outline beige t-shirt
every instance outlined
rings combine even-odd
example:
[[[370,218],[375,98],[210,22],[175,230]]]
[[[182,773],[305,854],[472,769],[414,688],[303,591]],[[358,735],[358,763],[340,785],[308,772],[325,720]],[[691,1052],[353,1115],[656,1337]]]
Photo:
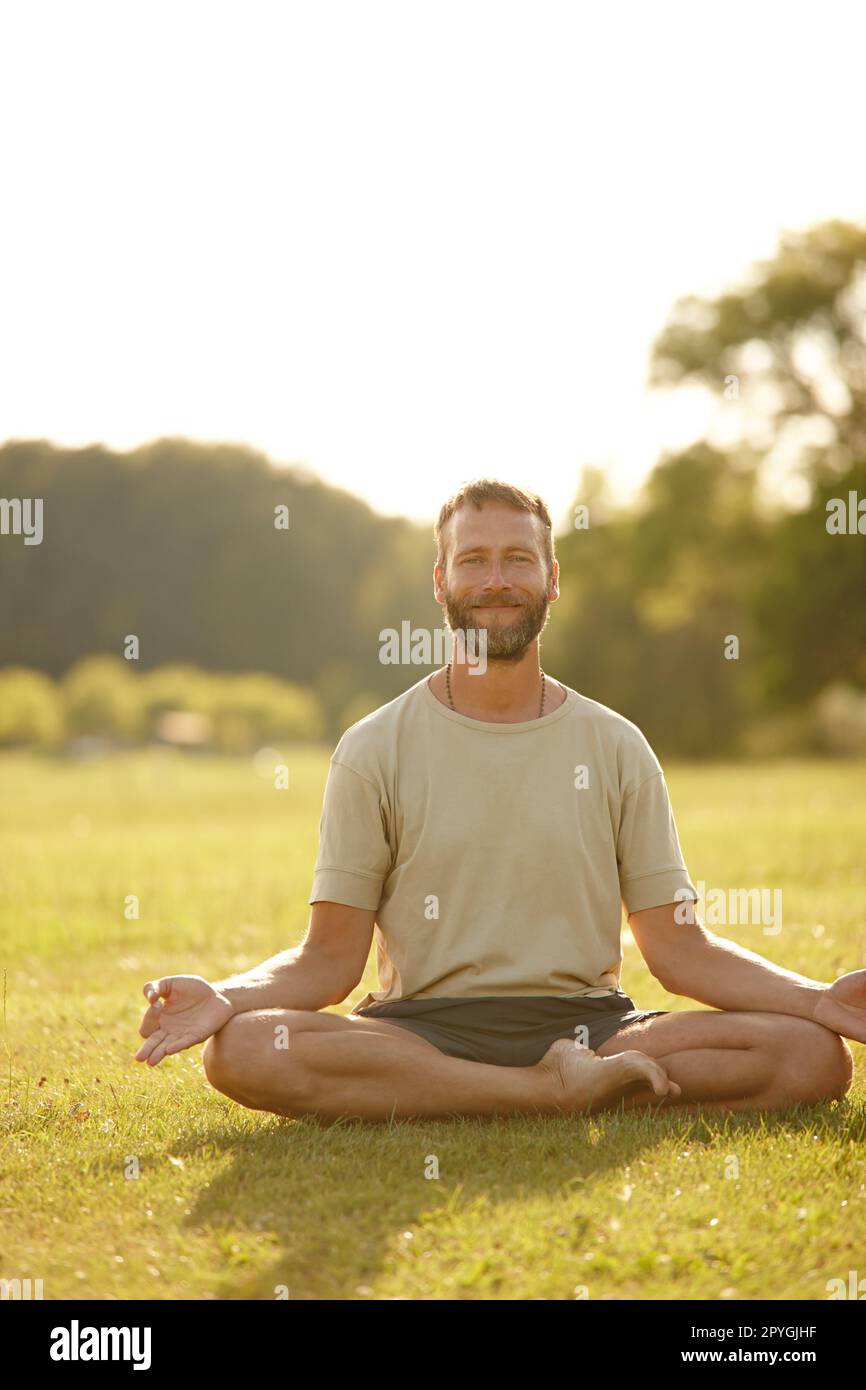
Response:
[[[630,913],[675,901],[678,889],[698,899],[685,867],[662,769],[643,733],[625,717],[567,687],[565,702],[542,718],[513,724],[479,721],[442,705],[425,678],[345,731],[331,758],[320,825],[320,842],[309,903],[326,900],[378,911],[374,931],[380,987],[357,1005],[407,998],[552,995],[556,996],[607,995],[620,987],[622,902]]]

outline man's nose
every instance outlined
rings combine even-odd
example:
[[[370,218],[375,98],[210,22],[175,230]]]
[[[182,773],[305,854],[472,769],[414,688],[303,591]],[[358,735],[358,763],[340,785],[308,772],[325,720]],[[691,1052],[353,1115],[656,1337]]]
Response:
[[[494,557],[490,563],[490,567],[486,575],[483,587],[484,591],[493,590],[507,590],[511,587],[509,582],[502,572],[500,560]]]

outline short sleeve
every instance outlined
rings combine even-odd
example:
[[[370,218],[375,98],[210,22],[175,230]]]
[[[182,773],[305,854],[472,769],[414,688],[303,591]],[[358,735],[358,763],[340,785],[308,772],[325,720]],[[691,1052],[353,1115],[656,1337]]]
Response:
[[[379,791],[374,783],[345,764],[332,759],[326,784],[320,826],[319,845],[309,903],[326,900],[366,909],[376,909],[380,903],[382,886],[391,868],[391,854],[386,832],[386,822]]]
[[[622,804],[617,842],[617,854],[622,898],[629,914],[691,897],[697,900],[698,895],[690,880],[683,857],[663,772],[659,770],[648,777],[626,796]]]

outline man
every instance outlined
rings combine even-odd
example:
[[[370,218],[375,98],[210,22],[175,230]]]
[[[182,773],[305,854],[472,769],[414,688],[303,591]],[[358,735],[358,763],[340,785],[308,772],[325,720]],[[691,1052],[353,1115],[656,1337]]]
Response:
[[[853,1062],[844,1037],[866,1041],[866,971],[855,971],[830,986],[787,971],[705,930],[698,921],[661,766],[636,725],[541,672],[538,639],[559,592],[550,516],[540,498],[493,479],[466,485],[439,513],[434,589],[453,633],[486,633],[486,668],[453,661],[345,731],[330,762],[306,941],[249,972],[214,985],[191,975],[150,981],[138,1059],[155,1066],[167,1055],[206,1039],[203,1066],[214,1087],[249,1108],[319,1118],[556,1113],[655,1103],[687,1109],[765,1109],[842,1097],[850,1086]],[[622,903],[635,940],[653,974],[670,991],[712,1008],[640,1011],[620,988]],[[321,1010],[345,1000],[361,979],[375,932],[380,983],[347,1017]]]

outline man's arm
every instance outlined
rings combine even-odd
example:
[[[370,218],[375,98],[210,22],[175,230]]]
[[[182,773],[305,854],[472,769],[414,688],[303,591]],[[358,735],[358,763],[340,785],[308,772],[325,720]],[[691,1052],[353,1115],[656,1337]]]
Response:
[[[750,951],[707,931],[694,917],[694,904],[687,900],[632,913],[628,919],[634,938],[651,972],[670,993],[680,994],[720,1009],[780,1012],[809,1019],[848,1039],[866,1043],[866,969],[845,974],[832,983],[819,982],[784,969]]]
[[[327,901],[314,902],[307,935],[301,946],[282,952],[249,971],[212,984],[198,976],[178,975],[150,981],[143,988],[149,1003],[138,1032],[146,1039],[136,1054],[136,1060],[155,1066],[165,1057],[206,1040],[224,1026],[235,1014],[255,1009],[278,1008],[314,1011],[343,1001],[362,977],[369,950],[376,912]]]
[[[685,996],[720,1009],[778,1012],[813,1019],[817,1003],[831,986],[784,969],[739,945],[707,931],[695,916],[693,902],[687,900],[629,914],[628,921],[635,940],[651,972],[668,992]]]
[[[284,1008],[316,1011],[326,1006],[342,1002],[361,979],[369,953],[376,912],[329,901],[316,901],[312,906],[307,936],[300,946],[282,952],[250,970],[217,983],[214,987],[228,998],[237,1012],[266,1008]]]

